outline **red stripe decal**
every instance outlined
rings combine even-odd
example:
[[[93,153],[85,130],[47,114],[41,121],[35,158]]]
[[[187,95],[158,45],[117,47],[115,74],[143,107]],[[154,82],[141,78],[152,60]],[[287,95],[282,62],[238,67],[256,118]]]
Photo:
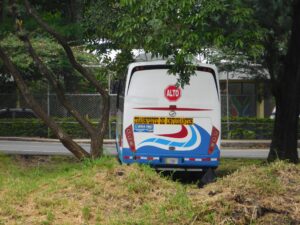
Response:
[[[208,154],[212,154],[214,150],[219,137],[219,133],[220,133],[218,129],[213,126],[212,129],[210,141],[208,152]]]
[[[133,109],[148,110],[164,111],[212,111],[212,109],[208,109],[194,108],[179,108],[175,107],[177,108],[171,107],[153,107],[145,108],[141,107],[143,108],[135,108]]]
[[[179,132],[171,134],[160,134],[157,136],[161,136],[173,138],[183,138],[187,136],[188,132],[185,126],[183,125],[182,124],[181,130]]]
[[[128,143],[128,144],[132,152],[135,152],[136,150],[135,146],[134,135],[132,125],[130,125],[125,129],[125,133]]]

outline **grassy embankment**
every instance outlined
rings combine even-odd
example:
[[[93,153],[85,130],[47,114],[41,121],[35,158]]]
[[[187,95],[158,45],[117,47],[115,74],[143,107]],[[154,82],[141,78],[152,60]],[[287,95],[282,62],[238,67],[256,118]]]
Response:
[[[218,180],[200,189],[194,184],[184,184],[160,175],[148,167],[142,166],[121,166],[112,158],[105,158],[92,162],[87,161],[79,163],[69,158],[12,158],[0,155],[0,224],[141,224],[300,224],[300,165],[293,165],[282,162],[267,164],[258,160],[223,160],[218,170]]]

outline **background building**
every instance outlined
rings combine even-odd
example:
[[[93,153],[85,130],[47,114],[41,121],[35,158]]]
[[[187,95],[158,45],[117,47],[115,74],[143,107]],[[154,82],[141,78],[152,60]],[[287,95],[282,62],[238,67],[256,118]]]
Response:
[[[237,72],[230,72],[224,71],[219,73],[222,106],[221,110],[222,116],[237,117],[250,117],[267,118],[271,115],[273,108],[275,104],[271,92],[271,88],[269,79],[265,78],[263,79],[253,78],[254,76],[245,73]]]

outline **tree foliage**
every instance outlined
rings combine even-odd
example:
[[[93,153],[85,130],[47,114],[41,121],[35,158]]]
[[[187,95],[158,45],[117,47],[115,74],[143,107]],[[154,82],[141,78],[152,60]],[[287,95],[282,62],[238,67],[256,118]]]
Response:
[[[250,57],[256,57],[261,53],[262,49],[261,42],[264,30],[260,28],[253,16],[254,11],[240,0],[227,0],[223,1],[207,0],[174,1],[176,0],[156,1],[147,0],[145,1],[124,0],[120,1],[108,1],[111,5],[112,9],[102,8],[104,1],[96,1],[94,5],[88,10],[88,17],[89,25],[87,30],[89,35],[93,32],[91,37],[98,38],[105,38],[112,47],[132,49],[143,49],[147,52],[151,52],[155,56],[159,55],[169,59],[169,63],[176,65],[169,72],[174,73],[178,72],[181,76],[179,81],[182,85],[189,82],[189,77],[194,73],[194,69],[191,65],[195,55],[202,54],[206,55],[218,48],[218,51],[230,49],[233,54],[243,53]],[[105,15],[114,13],[115,17],[105,17]],[[98,23],[95,21],[104,21],[104,23]],[[111,26],[114,30],[107,30]]]
[[[66,37],[67,41],[72,41],[73,44],[77,44],[82,43],[83,38],[82,34],[81,22],[84,9],[87,4],[85,1],[75,0],[56,0],[52,1],[42,0],[30,0],[31,4],[37,9],[43,20],[52,25],[52,27]],[[14,32],[14,20],[9,11],[9,5],[7,0],[1,0],[1,4],[0,19],[1,23],[0,32],[0,36],[4,35],[8,32]],[[42,36],[46,34],[38,25],[34,19],[26,14],[25,6],[20,5],[20,13],[22,14],[22,18],[26,20],[25,27],[28,31],[32,32],[36,32],[36,34]]]
[[[83,44],[83,35],[80,22],[81,20],[85,3],[77,0],[65,1],[36,1],[32,0],[31,2],[37,9],[43,20],[51,25],[55,30],[63,35],[71,45],[77,60],[84,65],[94,65],[99,63],[98,58],[87,52]],[[25,22],[22,24],[29,33],[33,46],[37,51],[37,53],[46,64],[59,78],[67,92],[73,92],[84,91],[95,92],[95,89],[88,84],[73,68],[69,62],[62,47],[46,32],[40,27],[34,19],[27,14],[24,6],[20,3],[19,8],[20,15]],[[28,54],[22,42],[14,35],[15,29],[14,19],[9,10],[8,1],[3,1],[3,19],[0,28],[1,45],[8,53],[19,70],[26,80],[32,82],[28,84],[33,88],[38,80],[39,86],[47,87],[47,83],[42,78],[38,71],[35,67],[32,59]],[[11,80],[0,61],[0,72],[5,79],[1,79],[1,85],[4,86],[9,84]],[[106,71],[98,69],[95,71],[99,80],[106,82],[104,78]],[[8,92],[14,91],[15,87],[11,86],[11,88],[1,90]],[[71,7],[77,5],[77,8]]]

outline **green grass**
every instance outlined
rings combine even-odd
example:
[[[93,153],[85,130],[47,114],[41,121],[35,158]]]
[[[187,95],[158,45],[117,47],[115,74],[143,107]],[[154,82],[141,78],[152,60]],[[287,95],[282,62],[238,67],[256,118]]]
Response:
[[[216,182],[201,189],[193,182],[189,183],[182,183],[156,172],[148,166],[121,166],[114,158],[106,157],[93,161],[89,160],[79,162],[69,157],[11,157],[0,155],[0,224],[124,224],[219,224],[223,221],[228,221],[224,224],[264,224],[260,217],[252,218],[250,213],[254,206],[261,207],[280,207],[286,205],[285,199],[289,200],[288,205],[296,204],[290,210],[299,208],[300,197],[299,192],[300,180],[299,175],[300,167],[281,162],[269,164],[261,160],[243,159],[222,159],[220,166],[217,171],[218,178]],[[292,211],[284,217],[284,221],[295,222],[298,218],[296,212]],[[277,199],[282,203],[277,204]],[[289,176],[284,175],[287,172]]]

